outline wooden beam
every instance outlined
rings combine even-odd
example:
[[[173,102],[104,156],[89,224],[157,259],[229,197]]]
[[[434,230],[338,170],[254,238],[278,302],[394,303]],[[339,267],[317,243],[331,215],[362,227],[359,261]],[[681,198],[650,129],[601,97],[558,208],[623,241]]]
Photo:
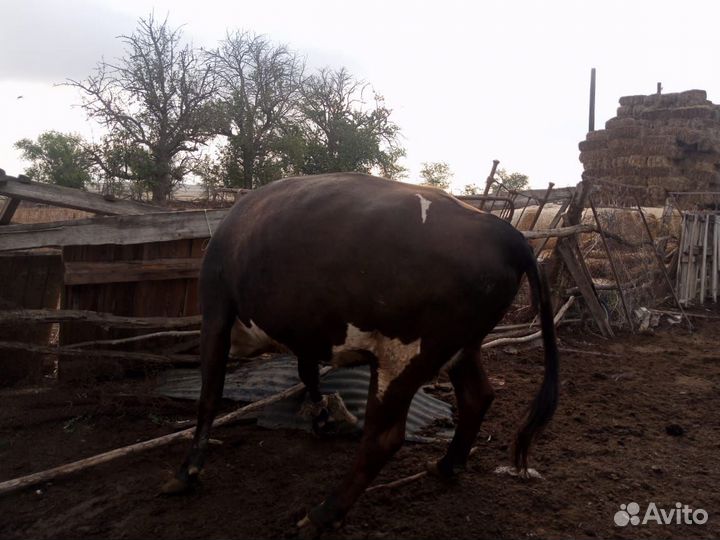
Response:
[[[587,306],[591,313],[603,336],[613,338],[614,334],[610,325],[607,314],[600,302],[591,280],[588,276],[588,272],[576,241],[574,245],[569,238],[567,241],[558,242],[556,249],[560,254],[568,270],[579,289],[584,299]]]
[[[560,238],[572,236],[581,233],[587,233],[594,232],[597,230],[595,226],[587,224],[580,224],[571,226],[532,231],[521,231],[525,237],[525,238],[530,239],[549,238],[553,237]]]
[[[91,358],[93,357],[114,359],[122,361],[132,361],[157,364],[180,364],[197,365],[199,362],[199,357],[195,355],[163,355],[147,353],[112,350],[86,349],[75,349],[67,347],[61,347],[31,344],[20,342],[12,342],[0,341],[0,350],[20,350],[43,354],[55,354],[61,356],[67,356]]]
[[[29,181],[22,181],[18,178],[10,176],[3,176],[4,182],[0,184],[0,195],[22,200],[69,208],[106,215],[133,215],[164,212],[166,209],[148,204],[133,201],[110,198],[102,195],[56,185]]]
[[[14,214],[18,207],[20,203],[20,199],[9,197],[11,198],[7,198],[0,209],[0,225],[6,225],[10,223]]]
[[[168,329],[197,328],[201,323],[201,315],[181,317],[129,317],[84,310],[69,310],[37,309],[35,310],[0,310],[0,324],[14,324],[18,322],[46,323],[69,322],[85,322],[107,328],[119,328],[152,329],[159,328]]]
[[[171,212],[129,216],[97,217],[80,220],[24,225],[11,225],[0,227],[0,251],[17,250],[51,246],[92,245],[112,244],[117,245],[128,245],[141,243],[210,237],[227,213],[227,209],[220,210],[202,210]]]
[[[107,262],[65,262],[64,284],[69,285],[116,283],[159,280],[186,279],[197,278],[202,262],[202,258],[176,258],[172,259],[161,259]]]

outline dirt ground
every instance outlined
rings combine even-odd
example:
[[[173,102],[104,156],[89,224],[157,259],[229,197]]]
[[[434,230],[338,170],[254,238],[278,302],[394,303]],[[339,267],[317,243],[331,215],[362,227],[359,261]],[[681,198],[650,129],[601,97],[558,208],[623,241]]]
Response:
[[[561,331],[562,390],[560,406],[553,422],[534,449],[532,464],[545,478],[528,481],[494,473],[495,468],[508,463],[508,447],[522,410],[538,387],[542,371],[542,350],[488,353],[486,367],[496,384],[497,396],[478,440],[480,451],[472,457],[464,477],[451,485],[427,478],[401,488],[369,492],[355,505],[342,528],[326,535],[330,538],[567,538],[571,537],[666,538],[716,538],[720,536],[720,363],[718,321],[705,321],[694,335],[678,327],[664,328],[653,335],[623,336],[609,342],[571,329]],[[217,429],[213,434],[224,443],[213,448],[197,493],[172,499],[157,496],[158,488],[182,460],[184,442],[122,459],[56,481],[0,497],[0,538],[290,538],[296,534],[294,523],[308,507],[319,502],[350,466],[357,442],[349,439],[322,440],[305,433],[265,430],[247,422]],[[81,387],[56,386],[40,390],[18,389],[0,391],[0,480],[9,479],[173,431],[174,422],[194,417],[194,404],[152,396],[153,380],[136,380]],[[641,505],[640,518],[651,502],[668,511],[678,502],[708,512],[707,524],[614,526],[613,515],[631,501]],[[387,482],[420,471],[425,460],[442,455],[443,445],[406,445],[383,471],[378,482]]]

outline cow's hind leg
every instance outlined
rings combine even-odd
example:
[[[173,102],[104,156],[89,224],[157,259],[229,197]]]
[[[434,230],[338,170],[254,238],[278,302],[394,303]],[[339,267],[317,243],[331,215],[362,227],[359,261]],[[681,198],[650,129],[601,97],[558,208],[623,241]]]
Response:
[[[308,514],[298,525],[302,528],[323,530],[338,525],[356,500],[365,490],[386,463],[401,446],[404,441],[406,418],[412,398],[422,383],[431,375],[423,365],[422,360],[418,355],[398,377],[391,381],[386,389],[378,389],[379,376],[377,368],[373,366],[366,410],[365,424],[361,445],[352,470],[341,483],[322,503],[311,510]],[[387,374],[380,373],[381,378]]]
[[[199,473],[203,465],[211,428],[222,398],[228,356],[230,348],[230,336],[235,317],[234,313],[228,305],[222,306],[215,304],[203,309],[202,331],[200,348],[201,358],[202,385],[198,408],[198,421],[191,447],[176,477],[163,486],[162,491],[167,494],[179,493],[186,490]]]
[[[485,415],[491,405],[494,398],[494,392],[481,363],[481,352],[479,346],[463,350],[449,369],[449,375],[455,391],[458,409],[458,422],[454,436],[444,457],[436,462],[430,465],[430,472],[437,473],[446,478],[452,477],[458,472],[463,470]]]
[[[321,434],[326,427],[329,420],[329,412],[320,390],[319,364],[318,355],[304,354],[298,354],[298,373],[301,380],[305,386],[312,405],[311,411],[313,431],[317,434]]]

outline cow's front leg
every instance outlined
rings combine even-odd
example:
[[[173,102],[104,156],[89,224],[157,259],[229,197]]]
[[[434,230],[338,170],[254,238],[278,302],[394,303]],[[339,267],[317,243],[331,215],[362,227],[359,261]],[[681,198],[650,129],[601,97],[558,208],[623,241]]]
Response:
[[[322,395],[320,391],[320,387],[319,364],[317,358],[313,358],[303,355],[298,355],[298,373],[301,380],[306,387],[310,402],[308,408],[312,421],[313,432],[320,435],[327,429],[330,419],[330,413],[328,407],[327,398]]]
[[[305,536],[308,530],[322,531],[339,525],[351,507],[380,471],[385,464],[402,445],[405,435],[405,426],[408,410],[413,396],[425,378],[418,370],[407,369],[384,389],[383,387],[388,379],[387,374],[373,366],[366,410],[365,425],[361,445],[352,470],[341,483],[322,503],[311,510],[306,517],[297,524]],[[383,384],[378,388],[378,379],[383,379]]]

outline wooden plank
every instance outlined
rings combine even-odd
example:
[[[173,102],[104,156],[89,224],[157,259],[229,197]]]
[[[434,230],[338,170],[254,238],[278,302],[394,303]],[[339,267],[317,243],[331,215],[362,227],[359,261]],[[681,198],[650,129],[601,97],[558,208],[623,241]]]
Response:
[[[0,309],[37,308],[56,308],[62,283],[61,270],[61,260],[59,255],[43,254],[16,253],[0,255]],[[28,382],[39,382],[42,375],[43,356],[31,351],[19,351],[12,355],[0,354],[0,385],[11,384],[24,379]],[[50,337],[50,324],[27,324],[19,321],[0,327],[0,340],[15,340],[41,345],[47,345]],[[0,317],[7,312],[0,310]]]
[[[570,226],[551,229],[542,229],[534,231],[521,231],[526,239],[530,239],[549,238],[553,237],[558,238],[570,237],[582,233],[596,232],[598,230],[595,226],[588,224],[579,224]]]
[[[0,325],[13,324],[20,322],[46,323],[67,322],[82,322],[106,327],[146,329],[155,328],[177,329],[198,327],[201,323],[201,316],[197,315],[193,316],[172,318],[164,317],[135,317],[119,316],[108,313],[103,313],[85,310],[28,309],[27,309],[25,310],[0,310]]]
[[[0,209],[0,225],[6,225],[10,223],[21,201],[19,198],[7,198],[3,205]]]
[[[76,209],[106,215],[135,215],[165,212],[165,208],[133,201],[108,198],[101,195],[56,185],[29,181],[25,182],[11,176],[4,176],[5,183],[0,184],[0,194],[15,199],[36,202],[56,206]]]
[[[95,246],[107,244],[122,245],[130,245],[152,242],[201,238],[208,238],[227,214],[227,209],[220,210],[203,210],[172,212],[131,216],[98,217],[81,220],[25,225],[9,225],[0,227],[0,251],[17,250],[51,246]]]
[[[84,262],[65,262],[65,285],[75,285],[117,283],[164,280],[190,279],[197,278],[203,259],[195,258],[178,258],[176,259],[157,259],[147,260],[117,261],[106,263]]]
[[[96,358],[134,361],[146,363],[172,364],[177,363],[195,365],[199,362],[199,358],[194,355],[163,355],[115,350],[85,349],[75,349],[68,347],[60,347],[30,344],[22,342],[18,342],[0,341],[0,350],[6,350],[27,351],[40,354],[56,354],[60,356],[66,356],[88,358]]]
[[[613,337],[614,334],[608,320],[606,311],[601,305],[591,280],[588,279],[588,273],[574,238],[567,238],[558,242],[557,249],[561,256],[568,270],[579,289],[592,315],[602,334],[606,337]]]
[[[708,237],[710,214],[706,214],[705,217],[704,232],[702,242],[702,260],[700,270],[701,279],[700,280],[700,304],[704,304],[705,300],[706,290],[707,257]]]

